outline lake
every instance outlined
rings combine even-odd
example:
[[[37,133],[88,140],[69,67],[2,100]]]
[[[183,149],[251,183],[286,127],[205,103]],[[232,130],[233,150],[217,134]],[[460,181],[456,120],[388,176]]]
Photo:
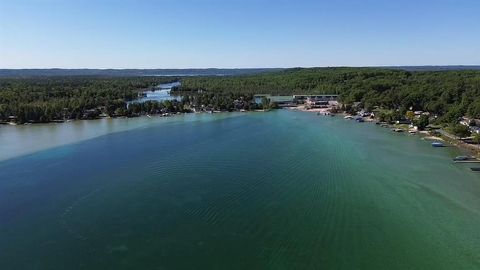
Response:
[[[181,100],[181,96],[174,96],[170,95],[170,92],[172,88],[180,85],[180,82],[172,82],[174,83],[159,84],[153,91],[151,90],[142,92],[146,95],[133,101],[135,102],[139,102],[141,103],[147,101],[157,101],[159,102],[169,100]]]
[[[460,153],[453,147],[435,148],[417,136],[398,134],[369,123],[358,123],[338,117],[323,117],[312,113],[279,110],[265,113],[189,114],[166,118],[107,119],[22,127],[0,127],[0,236],[0,264],[3,269],[390,269],[480,269],[480,175],[470,171],[469,166],[453,163],[451,158]]]

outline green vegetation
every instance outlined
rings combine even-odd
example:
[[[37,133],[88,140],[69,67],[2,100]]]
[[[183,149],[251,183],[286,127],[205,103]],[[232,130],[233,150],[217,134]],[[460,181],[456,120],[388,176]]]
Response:
[[[479,149],[480,141],[480,134],[476,133],[471,134],[473,135],[473,142],[477,145],[476,148],[475,154],[478,156],[476,157],[480,156],[480,147]]]
[[[139,91],[163,83],[178,79],[169,77],[50,77],[8,78],[0,79],[0,121],[33,122],[47,122],[57,120],[94,118],[101,114],[112,116],[133,116],[146,113],[181,112],[193,110],[211,111],[216,110],[226,111],[239,110],[269,109],[276,108],[277,104],[268,101],[258,106],[253,100],[254,94],[288,95],[297,94],[339,94],[344,110],[352,112],[362,109],[369,111],[375,110],[380,120],[389,122],[409,118],[423,128],[433,119],[435,124],[443,123],[456,124],[461,116],[480,118],[480,71],[458,71],[414,72],[375,68],[298,68],[274,72],[236,76],[219,76],[185,77],[181,78],[182,85],[172,90],[174,94],[184,96],[181,102],[172,101],[165,103],[151,102],[143,104],[131,104],[127,109],[126,102],[136,98]],[[414,111],[428,111],[431,117],[414,115]]]
[[[315,68],[303,69],[300,68],[271,73],[231,77],[196,77],[184,78],[178,91],[218,93],[268,94],[279,95],[304,94],[339,94],[347,110],[356,102],[360,102],[359,108],[370,110],[376,107],[395,111],[390,115],[385,116],[395,118],[405,117],[405,113],[409,110],[427,111],[438,116],[437,122],[456,122],[458,118],[465,115],[476,118],[480,118],[480,71],[448,71],[426,72],[413,72],[375,68]]]
[[[429,117],[426,115],[421,115],[418,120],[415,120],[415,124],[420,130],[424,130],[429,124]]]
[[[448,132],[449,131],[453,134],[461,138],[463,138],[467,137],[471,135],[471,133],[468,127],[468,126],[463,125],[459,124],[456,124],[448,128]]]
[[[0,121],[15,121],[19,123],[30,122],[49,122],[54,120],[95,118],[102,113],[112,116],[119,114],[128,114],[126,102],[137,98],[139,90],[148,89],[161,83],[170,82],[176,78],[148,77],[102,78],[96,77],[34,77],[30,78],[6,78],[0,79]]]
[[[171,89],[175,95],[182,95],[182,104],[187,107],[197,110],[210,111],[223,111],[246,110],[252,110],[261,109],[259,105],[254,102],[253,94],[246,94],[230,92],[222,92],[214,93],[207,91],[203,92],[193,91],[185,91],[179,92],[178,89]]]

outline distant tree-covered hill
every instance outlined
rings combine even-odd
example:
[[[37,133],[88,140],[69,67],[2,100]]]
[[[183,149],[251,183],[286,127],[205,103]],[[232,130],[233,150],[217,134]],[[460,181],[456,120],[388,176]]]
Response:
[[[227,76],[249,74],[254,74],[271,71],[277,71],[282,69],[251,68],[249,69],[221,69],[211,68],[209,69],[0,69],[0,77],[24,77],[47,76],[128,76]]]
[[[245,68],[231,69],[217,68],[195,69],[66,69],[55,68],[51,69],[0,69],[0,77],[25,77],[48,76],[107,76],[111,77],[116,76],[198,76],[227,76],[248,75],[286,70],[282,68]],[[456,66],[403,66],[377,67],[384,69],[392,69],[410,71],[441,71],[464,70],[480,70],[480,66],[464,66],[458,65]]]
[[[472,65],[450,65],[448,66],[395,66],[385,67],[383,68],[396,69],[410,71],[448,71],[469,70],[480,70],[480,66]]]

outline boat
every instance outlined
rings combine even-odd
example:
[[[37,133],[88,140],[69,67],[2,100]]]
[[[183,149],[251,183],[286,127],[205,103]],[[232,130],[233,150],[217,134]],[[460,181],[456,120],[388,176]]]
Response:
[[[392,128],[392,131],[397,132],[403,132],[403,129],[398,128],[394,128],[393,130]]]
[[[476,172],[480,172],[480,167],[474,167],[469,169],[471,169],[471,170]]]
[[[437,142],[432,142],[432,147],[444,147],[444,144],[441,142],[435,141]]]
[[[349,115],[348,115],[343,118],[345,119],[353,119],[353,117]]]
[[[472,159],[472,157],[466,156],[458,156],[453,159],[455,161],[466,161]]]
[[[357,117],[355,120],[360,123],[366,121],[361,117]]]

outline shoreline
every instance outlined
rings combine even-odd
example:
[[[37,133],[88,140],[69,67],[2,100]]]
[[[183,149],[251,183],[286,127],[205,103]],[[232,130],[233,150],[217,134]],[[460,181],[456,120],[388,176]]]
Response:
[[[149,118],[168,118],[177,116],[181,115],[198,114],[208,114],[231,113],[237,113],[260,112],[267,112],[272,110],[259,109],[254,110],[249,110],[227,111],[202,111],[180,112],[165,113],[151,114],[143,114],[132,116],[102,116],[94,118],[77,119],[55,120],[47,122],[28,122],[24,123],[6,122],[0,122],[0,127],[5,126],[11,126],[15,127],[28,126],[53,125],[84,121],[96,121],[106,119],[131,119],[148,117]]]
[[[217,115],[214,119],[244,116],[245,113],[235,112],[231,114],[213,113],[214,114],[205,113],[184,113],[167,117],[156,116],[148,117],[145,115],[132,118],[106,118],[92,119],[88,121],[80,120],[71,121],[63,123],[39,123],[34,125],[0,126],[0,132],[3,136],[2,137],[0,149],[0,162],[2,162],[54,148],[78,143],[84,141],[121,132],[127,132],[135,129],[144,128],[158,124],[175,122],[180,121],[192,122],[197,121],[208,121],[212,115]]]
[[[56,121],[36,123],[13,124],[9,123],[1,123],[0,126],[21,127],[33,125],[34,126],[54,126],[67,123],[75,123],[94,120],[136,119],[152,119],[169,118],[179,116],[205,114],[234,113],[243,113],[268,112],[272,110],[251,110],[249,111],[211,111],[183,112],[171,113],[167,115],[157,114],[146,114],[130,117],[123,116],[119,117],[100,117],[92,119],[76,119],[61,121]],[[445,136],[444,135],[429,131],[418,131],[411,135],[417,135],[421,140],[436,141],[444,142],[459,149],[460,151],[480,159],[480,145],[475,145],[466,143],[460,140],[454,140]],[[340,116],[344,117],[347,116],[356,117],[344,112],[330,113],[330,108],[323,108],[307,109],[303,106],[299,106],[295,107],[285,107],[280,109],[299,112],[316,113],[320,116]],[[408,133],[408,129],[401,125],[391,124],[386,124],[381,127],[392,129],[401,129],[404,133]],[[369,123],[378,122],[379,120],[375,118],[363,117],[364,121]],[[2,161],[6,159],[0,159]]]
[[[464,142],[460,140],[455,140],[441,134],[429,131],[421,130],[423,131],[417,131],[413,134],[408,133],[409,129],[404,127],[404,125],[390,124],[384,124],[386,125],[381,127],[392,129],[400,129],[404,133],[418,136],[421,140],[436,141],[444,142],[458,149],[463,153],[467,154],[476,158],[480,160],[480,145],[469,144]],[[286,108],[293,111],[297,111],[315,113],[330,113],[330,110],[327,108],[307,109],[302,106],[292,107]],[[352,121],[355,116],[351,115],[343,111],[338,113],[329,114],[331,116],[351,116]],[[365,122],[373,123],[374,122],[379,122],[379,119],[375,118],[366,117],[362,117]],[[320,114],[320,116],[328,116],[328,114],[324,114]]]

